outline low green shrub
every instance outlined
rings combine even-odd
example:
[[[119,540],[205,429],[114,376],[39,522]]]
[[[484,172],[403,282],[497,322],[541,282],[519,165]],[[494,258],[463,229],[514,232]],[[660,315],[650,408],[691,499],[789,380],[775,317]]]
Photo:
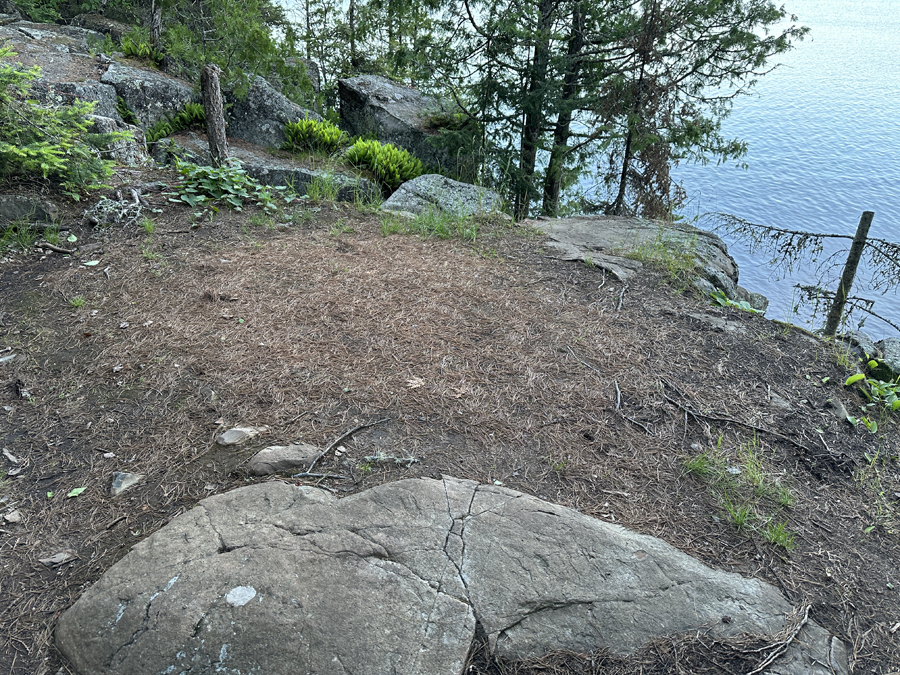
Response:
[[[201,104],[189,102],[177,113],[173,116],[160,120],[149,129],[146,133],[147,142],[154,142],[178,132],[195,126],[204,127],[206,122],[205,111]]]
[[[236,211],[241,211],[246,201],[255,204],[268,212],[278,210],[275,201],[276,196],[281,196],[288,203],[294,199],[284,197],[285,186],[271,187],[260,184],[238,167],[230,164],[220,167],[198,166],[188,162],[182,162],[176,159],[176,168],[183,178],[175,192],[165,193],[171,202],[186,204],[193,208],[209,206],[211,202],[218,201],[224,202]]]
[[[99,158],[97,149],[128,136],[124,133],[98,134],[89,131],[93,123],[87,116],[93,112],[94,103],[77,101],[72,105],[57,107],[39,104],[29,96],[31,83],[40,76],[40,68],[36,67],[26,70],[19,64],[2,63],[0,67],[0,176],[37,173],[46,178],[52,177],[60,180],[65,193],[77,200],[81,192],[98,188],[111,173],[114,162]],[[4,46],[0,51],[0,61],[16,54]]]
[[[424,168],[421,161],[409,154],[406,150],[398,148],[390,144],[382,144],[376,140],[365,140],[359,139],[347,150],[346,159],[353,166],[370,170],[387,197],[404,182],[422,175]]]
[[[322,122],[306,119],[301,119],[296,122],[288,122],[285,127],[285,133],[286,141],[282,149],[298,152],[321,152],[332,153],[346,143],[346,135],[336,126],[327,120]]]

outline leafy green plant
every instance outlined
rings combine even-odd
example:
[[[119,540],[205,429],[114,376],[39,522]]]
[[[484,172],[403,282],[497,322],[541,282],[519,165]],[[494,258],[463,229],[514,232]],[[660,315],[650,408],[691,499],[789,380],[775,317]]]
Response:
[[[146,217],[141,221],[140,225],[148,235],[152,235],[155,230],[155,224],[152,219]]]
[[[192,127],[202,127],[206,124],[205,111],[202,104],[187,102],[184,107],[173,116],[167,117],[156,122],[146,133],[147,143],[155,142],[161,139]]]
[[[359,139],[347,150],[346,159],[352,166],[369,170],[380,185],[383,193],[387,196],[397,189],[404,182],[422,175],[424,168],[421,161],[409,154],[406,150],[398,148],[390,144],[382,144],[376,140],[367,140]]]
[[[220,167],[200,166],[176,160],[176,168],[183,178],[181,182],[176,188],[176,192],[164,193],[170,197],[169,201],[186,204],[193,208],[202,207],[216,201],[224,202],[237,211],[241,211],[245,202],[253,203],[267,211],[276,211],[275,196],[279,191],[284,190],[285,186],[271,188],[260,184],[235,165],[230,164]]]
[[[858,373],[849,377],[845,382],[845,386],[851,386],[856,385],[858,389],[868,401],[863,408],[864,411],[880,409],[882,413],[886,415],[900,409],[900,377],[889,381],[881,380],[863,373]],[[878,422],[868,416],[863,416],[859,418],[848,417],[848,421],[854,424],[861,421],[871,433],[876,433],[878,429]],[[882,372],[882,364],[873,358],[866,364],[870,372]]]
[[[717,290],[709,294],[713,302],[713,303],[723,307],[730,307],[753,313],[761,313],[755,309],[746,301],[735,301],[728,298],[723,291]]]
[[[0,67],[0,176],[35,173],[59,179],[65,192],[74,199],[78,199],[83,191],[100,188],[103,180],[111,175],[114,162],[98,158],[96,149],[127,137],[127,133],[97,134],[89,131],[93,123],[87,116],[92,113],[95,104],[78,101],[68,106],[55,107],[41,105],[29,96],[31,83],[40,76],[40,68],[36,67],[26,70],[20,66],[3,63]],[[0,51],[0,61],[16,55],[4,46]]]
[[[298,152],[319,152],[332,153],[347,142],[346,134],[329,121],[319,121],[307,119],[301,119],[296,122],[288,122],[285,127],[285,134],[286,140],[282,149]]]
[[[135,126],[139,125],[139,121],[135,114],[128,106],[125,100],[121,95],[117,95],[116,110],[122,119],[127,123]]]
[[[69,303],[71,307],[75,308],[79,308],[84,305],[85,301],[83,296],[75,296],[69,299]]]

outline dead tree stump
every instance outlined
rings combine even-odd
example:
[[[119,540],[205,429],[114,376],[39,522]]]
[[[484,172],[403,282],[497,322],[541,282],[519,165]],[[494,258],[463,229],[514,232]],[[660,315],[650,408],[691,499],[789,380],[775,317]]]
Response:
[[[224,109],[219,79],[222,70],[215,64],[208,64],[201,70],[201,92],[205,115],[208,140],[212,166],[220,167],[228,157],[228,146],[225,132]]]

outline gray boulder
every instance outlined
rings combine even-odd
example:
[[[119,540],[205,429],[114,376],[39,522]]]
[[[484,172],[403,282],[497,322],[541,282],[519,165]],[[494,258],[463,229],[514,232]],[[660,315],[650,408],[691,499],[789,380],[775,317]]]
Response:
[[[305,70],[306,74],[309,79],[315,94],[321,93],[321,75],[318,63],[312,60],[293,57],[289,57],[285,59],[285,64],[293,68],[300,68]]]
[[[582,651],[605,648],[626,655],[659,636],[698,631],[718,636],[781,631],[791,607],[770,584],[708,568],[664,542],[504,488],[447,478],[403,480],[340,499],[320,489],[271,481],[208,498],[135,547],[59,618],[56,645],[80,674],[113,674],[237,672],[347,674],[461,675],[479,621],[492,651],[506,658],[527,658],[558,648]],[[806,674],[848,673],[846,648],[811,620],[767,673]]]
[[[876,344],[882,355],[880,366],[873,374],[879,379],[886,381],[894,380],[900,376],[900,338],[896,337],[890,337],[880,341]]]
[[[498,212],[503,204],[499,194],[491,190],[452,180],[438,174],[426,174],[404,183],[382,204],[381,210],[417,214],[432,209],[462,217],[478,214],[488,214]]]
[[[195,97],[192,87],[183,81],[156,71],[150,71],[123,65],[113,62],[101,78],[102,83],[112,85],[139,121],[141,127],[146,130],[159,121],[178,112],[186,103],[194,101]]]
[[[379,140],[405,149],[418,158],[428,167],[442,167],[452,171],[456,163],[432,142],[440,135],[433,122],[436,118],[456,112],[437,99],[425,96],[419,91],[394,82],[386,78],[373,75],[366,75],[338,81],[341,118],[346,130],[352,135],[374,134]]]
[[[103,152],[104,158],[114,159],[117,163],[128,166],[137,166],[143,164],[149,160],[144,133],[140,128],[125,123],[119,120],[101,116],[91,116],[92,123],[91,132],[104,134],[118,132],[127,132],[129,137],[111,143]]]
[[[727,245],[717,235],[686,224],[675,224],[632,217],[608,216],[581,216],[570,218],[545,219],[530,222],[548,235],[548,247],[558,250],[562,259],[588,262],[607,269],[624,282],[642,267],[622,263],[627,257],[645,259],[672,259],[685,258],[692,260],[700,276],[709,286],[701,283],[698,287],[720,289],[731,300],[748,302],[756,309],[763,311],[769,302],[762,294],[748,292],[738,285],[739,270],[736,261],[728,254]],[[606,266],[611,257],[618,269]]]
[[[248,472],[252,475],[269,475],[298,468],[306,469],[319,453],[319,449],[309,444],[293,444],[286,446],[272,446],[265,448],[250,459],[248,466]]]
[[[0,223],[9,223],[15,221],[25,221],[35,223],[43,223],[47,224],[55,222],[59,217],[59,211],[57,206],[51,202],[27,196],[17,195],[0,195]]]
[[[133,29],[131,25],[114,20],[99,14],[82,14],[77,16],[72,20],[72,24],[79,27],[105,35],[109,35],[118,42],[125,34]]]
[[[226,94],[226,100],[232,105],[226,113],[227,133],[229,137],[240,139],[253,144],[273,148],[281,148],[285,141],[284,128],[286,123],[306,119],[322,120],[320,116],[295,104],[269,84],[264,78],[257,76],[250,87],[245,98],[237,98],[233,92]]]
[[[39,93],[41,102],[57,104],[71,104],[78,100],[95,103],[93,114],[121,122],[123,121],[116,108],[117,100],[115,87],[95,81],[87,81],[85,82],[63,82],[54,84],[46,90]]]

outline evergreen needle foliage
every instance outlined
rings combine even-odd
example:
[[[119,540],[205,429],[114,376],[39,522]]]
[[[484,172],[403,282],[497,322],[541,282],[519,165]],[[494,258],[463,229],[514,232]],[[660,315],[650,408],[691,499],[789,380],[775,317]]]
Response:
[[[0,67],[0,176],[35,173],[60,180],[66,193],[77,199],[83,191],[97,188],[112,172],[113,162],[101,158],[98,148],[113,141],[127,137],[125,133],[107,134],[90,133],[92,122],[87,116],[91,114],[94,104],[78,101],[72,105],[57,107],[40,104],[28,97],[31,84],[41,74],[38,67],[27,70],[4,62]],[[16,55],[10,48],[0,48],[0,61]]]

